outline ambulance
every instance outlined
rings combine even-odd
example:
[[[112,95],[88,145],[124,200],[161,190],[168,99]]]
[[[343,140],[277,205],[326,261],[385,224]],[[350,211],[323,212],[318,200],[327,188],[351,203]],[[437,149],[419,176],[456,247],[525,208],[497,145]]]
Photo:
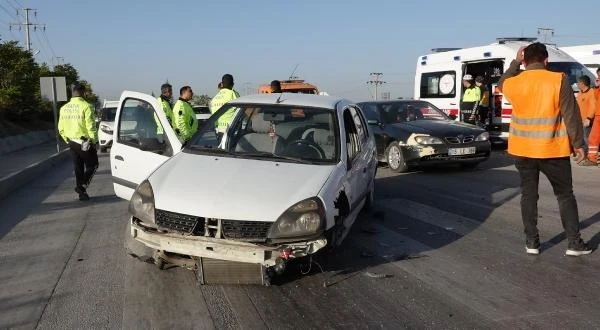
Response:
[[[592,73],[596,74],[596,72],[600,67],[600,44],[591,44],[587,45],[572,46],[564,47],[560,47],[560,49],[568,54],[592,71]]]
[[[492,118],[488,127],[491,142],[500,144],[507,143],[512,112],[512,104],[499,92],[497,85],[501,76],[508,68],[511,62],[515,57],[518,49],[535,41],[537,38],[498,38],[495,43],[484,46],[468,48],[439,48],[433,49],[431,54],[420,56],[417,61],[414,91],[414,98],[427,101],[441,109],[453,119],[459,120],[459,106],[464,89],[461,78],[468,73],[473,77],[482,76],[490,93],[490,111]],[[563,51],[552,45],[547,45],[549,56],[548,70],[566,73],[574,92],[578,92],[576,82],[581,75],[595,76],[587,68]]]

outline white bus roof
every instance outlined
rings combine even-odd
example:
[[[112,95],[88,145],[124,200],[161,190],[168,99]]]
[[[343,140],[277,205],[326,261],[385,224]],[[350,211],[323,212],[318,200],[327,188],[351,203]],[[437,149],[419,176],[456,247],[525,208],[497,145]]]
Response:
[[[446,63],[455,61],[460,62],[465,62],[487,60],[497,59],[514,58],[518,49],[522,46],[530,45],[530,42],[524,41],[516,41],[509,40],[505,41],[501,41],[491,44],[483,46],[458,49],[452,49],[445,51],[437,52],[421,56],[418,59],[417,67],[429,64],[435,64]],[[565,52],[552,45],[547,45],[549,56],[549,60],[553,62],[574,62],[575,60]],[[439,48],[434,50],[440,50]]]

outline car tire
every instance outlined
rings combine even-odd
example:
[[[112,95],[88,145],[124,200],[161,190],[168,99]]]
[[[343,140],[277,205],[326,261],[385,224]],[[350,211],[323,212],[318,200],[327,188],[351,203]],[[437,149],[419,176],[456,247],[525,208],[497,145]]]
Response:
[[[405,159],[403,155],[402,149],[398,142],[394,141],[388,147],[386,151],[386,161],[390,169],[395,172],[400,173],[406,172],[408,169]]]
[[[131,234],[131,224],[128,223],[125,229],[124,246],[127,254],[144,262],[154,263],[154,250],[139,242],[134,239]]]

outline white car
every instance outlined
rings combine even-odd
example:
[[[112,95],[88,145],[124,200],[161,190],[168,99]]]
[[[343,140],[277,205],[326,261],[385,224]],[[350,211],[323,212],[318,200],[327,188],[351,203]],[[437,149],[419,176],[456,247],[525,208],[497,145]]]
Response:
[[[155,98],[140,93],[126,91],[122,94],[116,119],[117,129],[110,155],[115,194],[130,201],[130,218],[126,246],[130,254],[162,265],[168,263],[195,269],[201,283],[217,283],[227,275],[247,273],[246,277],[234,279],[235,283],[267,283],[271,276],[282,273],[290,260],[311,255],[328,245],[338,246],[347,234],[362,208],[373,203],[374,182],[377,166],[375,141],[359,108],[347,100],[326,96],[295,94],[264,94],[241,97],[223,106],[184,147],[170,127]],[[224,135],[218,136],[214,129],[219,118],[232,116]],[[164,127],[157,127],[156,114]]]
[[[106,152],[109,147],[111,147],[113,138],[114,125],[117,108],[119,104],[119,101],[104,101],[103,107],[100,111],[100,120],[98,132],[98,136],[100,148],[100,152]]]
[[[194,105],[193,108],[194,113],[195,113],[200,127],[210,118],[211,114],[210,110],[208,106]]]

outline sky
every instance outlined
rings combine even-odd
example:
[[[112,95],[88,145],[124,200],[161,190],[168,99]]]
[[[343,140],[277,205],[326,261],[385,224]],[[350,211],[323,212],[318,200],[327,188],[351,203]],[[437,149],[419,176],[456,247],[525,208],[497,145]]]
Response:
[[[38,10],[32,21],[46,26],[45,32],[38,30],[31,32],[32,49],[39,52],[35,57],[38,62],[57,63],[71,63],[79,70],[81,78],[89,81],[101,99],[118,99],[123,89],[158,94],[161,84],[168,80],[177,91],[181,86],[191,85],[195,94],[215,95],[222,74],[229,73],[235,76],[235,87],[242,95],[256,92],[259,85],[275,79],[287,79],[297,65],[294,75],[318,86],[319,90],[358,101],[370,99],[375,91],[367,82],[371,72],[382,72],[381,80],[385,81],[379,92],[390,92],[391,97],[412,97],[417,56],[429,53],[432,48],[478,46],[493,43],[497,37],[522,36],[537,36],[538,27],[554,28],[555,34],[551,41],[561,46],[600,43],[600,5],[597,0],[561,1],[553,0],[539,1],[444,1],[352,0],[254,1],[230,0],[226,1],[84,0],[77,1],[45,0],[0,0],[0,37],[4,40],[17,40],[24,46],[24,31],[8,28],[10,23],[25,20],[15,16],[15,8],[30,7]]]

